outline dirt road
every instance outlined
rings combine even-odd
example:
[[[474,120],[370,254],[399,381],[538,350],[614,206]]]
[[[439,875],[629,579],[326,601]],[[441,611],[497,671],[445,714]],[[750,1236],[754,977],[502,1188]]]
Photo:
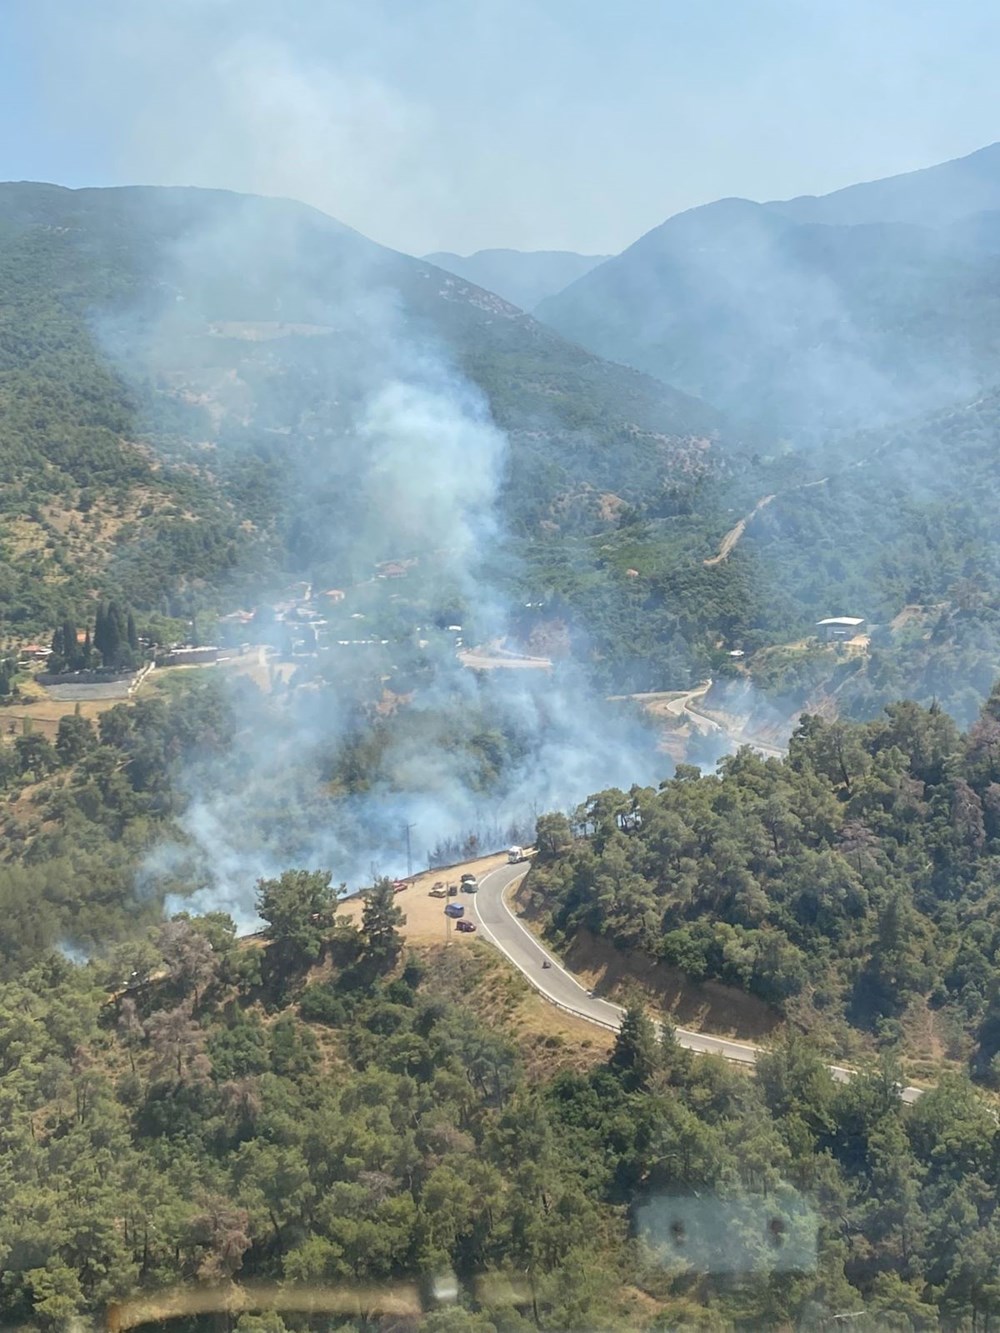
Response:
[[[533,669],[550,670],[553,664],[549,658],[513,654],[509,651],[490,646],[461,650],[458,654],[459,661],[465,668],[482,670],[507,669]]]
[[[725,561],[742,537],[749,522],[765,507],[776,498],[776,493],[767,495],[758,500],[753,509],[736,523],[724,536],[720,545],[719,550],[715,556],[704,559],[703,564],[708,567],[715,566]]]
[[[686,714],[699,730],[725,733],[725,729],[721,724],[710,717],[695,710],[692,706],[696,700],[704,698],[713,682],[710,680],[666,703],[666,711],[678,718]]]

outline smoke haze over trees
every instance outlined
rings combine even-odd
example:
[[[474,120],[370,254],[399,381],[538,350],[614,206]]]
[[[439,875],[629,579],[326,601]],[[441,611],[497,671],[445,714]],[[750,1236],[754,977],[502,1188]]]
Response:
[[[801,7],[763,40],[746,7],[650,6],[648,31],[596,6],[346,5],[97,2],[94,7],[13,7],[10,45],[32,32],[39,49],[0,82],[17,162],[22,109],[45,83],[60,144],[80,145],[104,115],[112,129],[73,171],[86,189],[21,181],[0,187],[0,1322],[46,1333],[102,1318],[126,1328],[132,1296],[199,1333],[224,1315],[238,1333],[388,1327],[379,1302],[399,1298],[391,1326],[451,1333],[583,1328],[989,1327],[1000,1312],[1000,1136],[1000,531],[1000,149],[824,196],[764,202],[728,197],[661,219],[715,176],[678,144],[773,143],[761,181],[784,181],[780,144],[806,138],[815,64],[798,59],[777,80],[771,49],[831,29],[823,7]],[[406,868],[535,841],[520,901],[567,965],[627,1005],[617,1034],[546,1005],[479,929],[430,944],[412,926],[420,904],[391,880]],[[916,40],[883,43],[846,4],[829,60],[854,71],[837,106],[840,136],[865,98],[888,118]],[[562,205],[580,232],[549,243],[605,251],[610,225],[641,216],[643,236],[603,262],[563,250],[414,257],[362,235],[432,245],[524,244],[551,193],[540,175],[586,183]],[[45,653],[57,672],[158,664],[133,697],[61,703],[30,678]],[[748,1013],[772,1035],[753,1070],[681,1049],[664,995],[706,1029],[739,1031]],[[579,23],[680,118],[643,111],[629,140]],[[919,111],[937,119],[956,15],[920,69]],[[962,72],[982,72],[999,20],[983,11]],[[573,137],[540,134],[539,114],[579,80],[558,118]],[[687,55],[711,9],[711,78]],[[647,159],[630,204],[619,186],[641,140]],[[851,641],[822,641],[815,621],[850,616]],[[433,115],[414,92],[437,72],[445,93]],[[851,146],[854,162],[874,160],[881,121]],[[816,150],[803,186],[839,177]],[[768,759],[735,741],[743,728],[768,740]],[[771,125],[759,109],[780,85],[786,104]],[[930,6],[906,6],[926,49]],[[469,112],[481,89],[495,104],[488,124]],[[666,59],[648,34],[678,25]]]

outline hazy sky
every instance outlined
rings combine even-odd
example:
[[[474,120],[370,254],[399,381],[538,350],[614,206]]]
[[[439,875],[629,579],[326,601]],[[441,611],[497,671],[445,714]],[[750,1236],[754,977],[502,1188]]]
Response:
[[[314,204],[383,243],[416,253],[498,246],[616,252],[675,211],[728,194],[763,199],[813,193],[959,156],[1000,137],[996,76],[1000,45],[1000,6],[989,0],[581,0],[0,0],[0,177],[68,184],[186,183],[291,195]]]

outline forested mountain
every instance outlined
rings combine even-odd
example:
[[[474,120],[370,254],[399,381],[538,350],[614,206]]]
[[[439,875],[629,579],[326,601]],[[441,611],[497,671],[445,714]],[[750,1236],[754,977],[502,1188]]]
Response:
[[[525,530],[555,516],[564,497],[617,489],[636,495],[655,477],[674,472],[681,486],[715,466],[720,420],[714,411],[634,371],[608,364],[570,344],[499,298],[424,262],[383,249],[324,215],[296,204],[209,191],[137,189],[67,191],[54,186],[11,184],[0,187],[0,259],[4,285],[0,431],[6,475],[17,482],[6,488],[7,618],[30,625],[51,618],[50,604],[85,594],[78,572],[83,565],[141,609],[179,603],[225,584],[232,597],[272,574],[314,574],[318,551],[329,566],[352,547],[352,487],[357,491],[358,405],[388,378],[429,377],[473,421],[484,413],[475,391],[511,442],[499,476],[511,526]],[[380,547],[384,559],[399,553],[391,528]],[[27,458],[47,460],[43,469],[25,467]],[[331,512],[348,520],[330,527]]]
[[[0,431],[5,469],[2,614],[15,635],[49,633],[68,611],[85,625],[95,592],[152,612],[180,616],[256,601],[263,590],[295,577],[338,587],[370,578],[375,561],[394,559],[411,539],[439,547],[438,501],[421,503],[421,530],[401,526],[409,485],[404,458],[392,458],[393,502],[387,500],[362,405],[384,381],[426,380],[454,422],[497,422],[507,441],[489,457],[464,453],[479,509],[467,521],[502,596],[537,609],[517,613],[515,630],[559,633],[606,690],[675,688],[730,669],[729,649],[745,649],[751,674],[792,711],[820,691],[846,712],[869,717],[893,697],[941,698],[963,723],[973,716],[1000,662],[989,608],[999,553],[980,497],[995,488],[997,419],[989,392],[969,406],[844,441],[806,457],[775,454],[765,435],[741,448],[715,411],[645,376],[587,354],[492,294],[419,261],[382,249],[317,212],[286,202],[186,190],[67,191],[51,186],[0,187],[0,254],[4,286]],[[878,627],[869,661],[836,662],[829,653],[763,658],[753,653],[808,635],[815,620],[846,608]],[[707,567],[727,528],[767,494],[775,494],[726,561]],[[933,330],[954,318],[955,348],[976,340],[959,287],[950,286]],[[992,218],[982,215],[960,224],[968,244],[984,255],[998,237]],[[755,205],[732,204],[732,225],[741,236],[747,211],[774,237],[791,225]],[[870,277],[903,253],[884,238],[870,251]],[[411,413],[393,425],[414,450],[428,421]],[[456,473],[426,476],[421,493],[448,496]],[[891,625],[914,604],[924,609],[903,633]],[[747,346],[734,339],[740,375],[747,375]],[[696,214],[673,221],[698,233]]]
[[[998,492],[997,460],[1000,441],[1000,395],[993,390],[969,404],[850,440],[818,459],[819,484],[782,488],[748,527],[741,549],[765,589],[803,611],[864,616],[871,630],[868,655],[841,656],[828,680],[838,709],[851,715],[869,718],[893,698],[915,698],[926,704],[936,700],[964,724],[970,724],[1000,667],[1000,553],[989,498]],[[797,706],[807,701],[817,674],[831,671],[829,649],[825,666],[805,653],[789,652],[768,686],[782,684]],[[768,674],[761,659],[754,673]],[[858,608],[849,612],[834,612],[833,607]]]
[[[524,310],[531,311],[544,298],[555,294],[610,257],[605,255],[582,255],[566,251],[522,251],[507,249],[487,249],[465,256],[447,252],[432,253],[423,257],[429,262],[498,294]]]
[[[215,487],[190,470],[164,467],[141,444],[135,404],[115,369],[97,346],[86,316],[97,300],[110,300],[119,275],[113,266],[89,274],[83,254],[74,250],[53,223],[25,226],[12,205],[32,198],[32,190],[4,194],[5,216],[0,228],[0,618],[7,629],[22,636],[53,625],[67,608],[81,613],[97,589],[115,591],[116,580],[107,571],[141,531],[151,568],[160,567],[163,576],[143,599],[146,609],[182,611],[203,579],[231,571],[251,541]]]
[[[617,678],[648,689],[682,680],[685,659],[700,676],[754,684],[760,722],[777,713],[788,719],[804,706],[867,719],[901,696],[944,706],[963,726],[972,722],[1000,670],[1000,550],[989,497],[997,495],[1000,404],[993,390],[964,405],[840,439],[815,450],[760,460],[727,488],[707,481],[692,495],[655,491],[622,513],[614,529],[533,542],[529,558],[547,567],[588,629],[597,671],[616,663]],[[817,642],[815,621],[834,614],[863,617],[867,641],[863,652]],[[737,534],[724,559],[717,558],[727,532]]]
[[[891,1058],[841,1087],[801,1040],[780,1044],[750,1079],[715,1059],[694,1060],[634,1007],[606,1060],[551,1033],[533,1051],[507,1018],[520,984],[486,969],[486,958],[433,950],[400,961],[391,901],[375,895],[361,930],[330,920],[323,877],[286,876],[260,885],[261,904],[272,918],[265,949],[238,947],[224,918],[175,919],[134,952],[130,988],[102,994],[100,970],[51,958],[0,989],[0,1035],[20,1064],[6,1088],[3,1318],[9,1325],[49,1328],[83,1317],[200,1328],[229,1317],[240,1332],[410,1326],[459,1333],[499,1330],[788,1325],[867,1315],[875,1326],[980,1322],[996,1312],[996,1118],[966,1081],[952,1076],[910,1109],[896,1097]],[[296,937],[296,890],[317,909],[311,929]],[[469,1007],[470,992],[485,1005],[482,1017]]]
[[[742,753],[713,778],[685,769],[660,791],[604,792],[582,808],[577,839],[563,816],[543,816],[538,830],[544,861],[529,881],[563,931],[583,920],[629,947],[656,948],[695,975],[720,975],[786,1006],[793,1023],[748,1076],[713,1057],[692,1057],[633,1004],[611,1049],[524,1007],[526,986],[481,944],[403,948],[392,885],[377,883],[356,926],[337,914],[330,874],[291,869],[256,885],[264,938],[239,942],[224,913],[160,921],[89,964],[73,964],[32,935],[39,918],[16,893],[6,899],[0,1037],[5,1055],[1,1311],[9,1325],[54,1328],[71,1317],[200,1323],[221,1307],[239,1311],[239,1333],[318,1327],[351,1329],[403,1318],[434,1331],[668,1327],[710,1320],[720,1327],[821,1322],[845,1313],[903,1327],[970,1323],[1000,1311],[994,1276],[998,1225],[997,1125],[994,1104],[959,1071],[947,1073],[911,1108],[896,1095],[913,1010],[930,1003],[952,1056],[988,1084],[998,1079],[994,930],[997,701],[966,739],[942,715],[902,705],[872,728],[803,725],[787,765]],[[149,821],[178,798],[170,783],[178,751],[224,745],[229,721],[204,689],[164,707],[114,710],[96,735],[69,717],[50,762],[28,736],[17,757],[50,781],[44,838],[89,845],[93,876],[52,876],[50,911],[66,908],[74,885],[94,890],[82,919],[114,923],[116,883],[99,867],[100,847],[141,848]],[[848,1084],[835,1084],[818,1047],[795,1030],[804,1019],[829,1042],[848,1000],[882,1047]],[[454,1275],[453,1304],[441,1310],[443,1275]],[[37,884],[44,851],[21,873]]]
[[[428,1312],[422,1279],[454,1270],[458,1308],[422,1316],[431,1329],[654,1328],[709,1316],[722,1324],[869,1311],[873,1320],[967,1318],[993,1308],[997,1128],[992,1106],[956,1071],[909,1109],[894,1095],[917,1019],[931,1013],[948,1055],[989,1085],[997,1077],[991,870],[996,850],[996,702],[965,739],[939,714],[901,705],[874,727],[803,726],[787,765],[742,754],[714,778],[683,771],[660,792],[602,793],[581,810],[581,841],[557,815],[538,823],[544,859],[529,881],[564,932],[582,920],[629,947],[656,949],[693,975],[717,975],[786,1007],[793,1028],[759,1064],[755,1078],[657,1039],[636,1006],[606,1060],[598,1041],[555,1032],[544,1012],[519,1027],[524,986],[483,948],[401,950],[392,886],[378,885],[357,929],[337,914],[329,875],[292,870],[257,885],[266,938],[239,943],[223,913],[158,922],[158,900],[133,895],[135,869],[184,805],[183,773],[241,741],[239,699],[227,701],[212,681],[188,681],[178,692],[105,713],[97,732],[81,717],[64,718],[55,745],[28,733],[6,755],[0,1048],[6,1051],[2,1311],[9,1324],[51,1327],[71,1316],[132,1312],[158,1319],[272,1282],[260,1298],[288,1311],[307,1292],[328,1302],[327,1326],[345,1328],[359,1282],[372,1315],[391,1299]],[[833,1083],[819,1052],[851,1038],[845,1015],[877,1035],[878,1059],[847,1045],[865,1072],[845,1087]],[[673,1210],[712,1209],[727,1238],[679,1254]],[[265,1316],[270,1333],[301,1325],[291,1312]],[[818,1047],[794,1032],[803,1022],[821,1039]],[[83,947],[96,953],[85,965],[66,961]]]
[[[685,765],[657,790],[606,791],[592,796],[573,816],[551,815],[539,822],[539,848],[545,858],[530,875],[529,892],[555,938],[572,938],[581,927],[606,936],[622,949],[665,961],[687,977],[718,979],[768,1001],[843,1057],[863,1049],[859,1033],[926,1053],[944,1049],[992,1086],[1000,1086],[996,980],[1000,943],[994,924],[1000,850],[998,740],[1000,733],[1000,691],[994,690],[980,717],[964,737],[941,710],[894,703],[873,723],[849,724],[806,715],[793,735],[786,760],[764,759],[747,749],[725,759],[711,777]]]
[[[1000,182],[999,150],[993,147],[960,162],[820,199],[770,205],[729,198],[672,217],[624,251],[538,306],[539,317],[592,350],[635,366],[798,443],[878,420],[904,417],[958,400],[994,383],[1000,326],[997,297]]]

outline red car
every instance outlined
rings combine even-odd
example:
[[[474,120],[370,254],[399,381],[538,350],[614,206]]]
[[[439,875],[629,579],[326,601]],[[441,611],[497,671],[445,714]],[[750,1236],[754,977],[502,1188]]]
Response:
[[[409,881],[404,879],[398,879],[393,882],[392,886],[395,893],[401,892],[409,887]]]
[[[476,924],[470,920],[463,919],[456,922],[456,930],[463,933],[471,933],[476,931]]]

